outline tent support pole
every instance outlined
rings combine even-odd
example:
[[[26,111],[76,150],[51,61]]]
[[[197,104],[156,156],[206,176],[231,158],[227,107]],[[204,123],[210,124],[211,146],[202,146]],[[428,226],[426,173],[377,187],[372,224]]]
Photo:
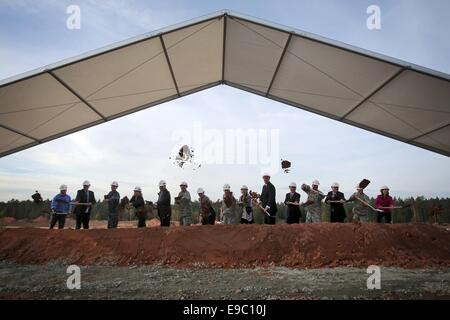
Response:
[[[221,82],[223,85],[225,81],[224,76],[225,78],[225,65],[226,47],[226,39],[227,21],[227,13],[225,13],[223,17],[224,18],[224,22],[223,27],[224,28],[223,33],[223,44],[222,69],[222,78]]]
[[[339,120],[342,121],[358,108],[366,102],[382,89],[396,78],[402,73],[409,68],[407,67],[402,67],[393,75],[388,79],[385,81],[365,98],[354,107],[343,115]]]
[[[266,97],[268,97],[270,93],[270,91],[272,87],[277,75],[286,52],[292,38],[292,33],[289,33],[289,35],[277,65],[273,75],[265,96]]]
[[[106,122],[107,120],[105,116],[103,115],[97,110],[86,100],[80,95],[63,80],[58,76],[51,70],[46,71],[57,81],[64,87],[68,90],[74,95],[82,102],[92,110]]]
[[[168,54],[163,38],[161,33],[161,35],[159,35],[159,38],[161,43],[166,59],[170,72],[178,97],[182,97],[181,96],[177,82],[174,74],[173,70]]]

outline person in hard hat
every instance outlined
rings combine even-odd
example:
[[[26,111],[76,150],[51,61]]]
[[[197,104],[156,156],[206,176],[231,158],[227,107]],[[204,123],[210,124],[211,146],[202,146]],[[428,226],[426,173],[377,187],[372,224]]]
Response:
[[[377,222],[381,224],[383,217],[385,221],[385,222],[390,224],[392,221],[392,209],[389,209],[389,207],[394,207],[395,203],[393,199],[389,194],[389,189],[387,186],[383,186],[380,190],[381,194],[377,196],[375,206],[378,210],[379,209],[383,210],[383,212],[378,212],[377,217]]]
[[[76,204],[74,211],[74,214],[76,218],[76,229],[81,229],[81,225],[85,229],[89,229],[90,213],[91,215],[92,205],[96,203],[95,195],[93,191],[89,190],[90,186],[90,182],[86,179],[83,183],[83,189],[77,191],[76,197],[74,201],[76,203],[82,203],[83,205]]]
[[[192,211],[191,198],[190,194],[187,190],[188,185],[187,184],[187,183],[183,181],[180,185],[181,190],[178,195],[175,199],[175,203],[179,206],[180,218],[180,225],[183,226],[190,226],[192,223]]]
[[[64,229],[65,222],[67,216],[70,211],[71,205],[70,207],[71,197],[67,193],[67,186],[63,184],[60,187],[60,193],[55,196],[52,200],[51,205],[52,214],[51,216],[49,228],[52,230],[58,221],[58,229]]]
[[[39,203],[43,202],[43,199],[41,195],[38,191],[37,189],[34,194],[30,197],[32,198],[34,203]]]
[[[231,191],[230,185],[226,183],[223,187],[223,193],[224,191],[221,210],[222,222],[225,224],[237,224],[238,220],[236,216],[236,204],[237,202]]]
[[[136,216],[137,216],[138,220],[137,228],[141,228],[146,227],[146,219],[147,211],[145,207],[145,202],[143,197],[141,187],[137,186],[133,189],[134,193],[130,200],[130,204],[134,207]]]
[[[244,184],[241,188],[241,195],[237,203],[240,208],[241,212],[241,218],[240,223],[243,224],[252,224],[254,221],[253,211],[252,204],[252,199],[248,192],[248,187]]]
[[[198,188],[197,193],[199,197],[200,207],[201,224],[204,225],[213,225],[215,224],[216,214],[211,201],[205,194],[205,192],[203,188]]]
[[[157,209],[161,227],[168,227],[170,226],[171,214],[171,196],[169,191],[167,190],[166,183],[163,179],[159,183],[159,188],[158,199],[156,205]]]
[[[370,208],[363,202],[369,202],[370,200],[368,196],[364,193],[364,189],[359,186],[359,183],[356,187],[356,192],[349,198],[347,202],[354,202],[355,204],[352,210],[353,214],[353,221],[368,222],[369,220]]]
[[[276,222],[277,205],[276,202],[276,190],[274,185],[270,182],[271,176],[266,172],[263,176],[264,185],[263,186],[260,198],[260,204],[263,209],[264,219],[264,224],[275,224]]]
[[[289,224],[298,224],[300,221],[301,212],[300,211],[300,201],[301,195],[298,193],[296,191],[297,186],[295,182],[292,182],[289,186],[290,192],[286,194],[285,200],[284,203],[286,206],[286,223]]]
[[[118,208],[120,201],[120,195],[118,191],[117,191],[119,184],[115,181],[114,180],[111,184],[111,190],[108,194],[104,196],[105,201],[109,202],[108,203],[108,229],[115,228],[117,228],[118,224],[119,216]]]
[[[324,194],[318,190],[320,184],[318,180],[314,180],[311,185],[311,187],[305,184],[302,184],[301,189],[306,193],[308,197],[306,202],[301,205],[305,207],[306,213],[306,223],[316,223],[321,222],[321,216],[322,212],[321,207],[321,202],[323,198],[326,198]]]
[[[325,202],[329,204],[330,208],[330,223],[343,223],[346,217],[346,213],[344,205],[343,205],[346,201],[345,197],[343,193],[339,191],[339,185],[336,181],[331,187],[332,190],[328,192]]]

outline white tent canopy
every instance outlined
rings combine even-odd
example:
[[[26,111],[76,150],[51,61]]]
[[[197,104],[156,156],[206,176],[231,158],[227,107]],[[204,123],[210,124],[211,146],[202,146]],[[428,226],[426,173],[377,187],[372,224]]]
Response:
[[[225,84],[312,112],[401,141],[445,155],[450,157],[450,76],[401,61],[313,35],[228,11],[222,11],[193,21],[154,32],[93,52],[0,82],[0,153],[1,157],[170,100],[221,84]]]

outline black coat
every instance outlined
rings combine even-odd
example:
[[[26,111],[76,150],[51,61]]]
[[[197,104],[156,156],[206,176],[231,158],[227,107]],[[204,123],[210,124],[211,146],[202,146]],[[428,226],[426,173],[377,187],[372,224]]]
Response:
[[[276,215],[277,210],[276,199],[276,190],[274,186],[270,181],[267,185],[264,185],[261,194],[260,199],[262,207],[264,208],[267,206],[271,207],[268,211],[268,213],[272,216]]]
[[[344,205],[341,203],[330,203],[330,213],[345,216],[346,215]],[[338,191],[333,197],[333,191],[329,191],[326,198],[324,203],[328,203],[328,201],[334,201],[345,200],[344,194],[343,193]]]
[[[89,197],[87,197],[87,195],[84,189],[82,189],[77,191],[77,196],[76,194],[75,202],[86,203],[91,202],[89,203],[95,204],[96,202],[95,196],[93,191],[88,190]],[[87,214],[90,214],[92,210],[92,206],[78,205],[77,205],[74,210],[75,215],[76,214],[82,214],[86,212],[86,209],[88,209]]]
[[[130,198],[130,203],[132,204],[135,209],[135,213],[138,218],[146,218],[147,212],[144,199],[141,195],[137,196],[137,197],[133,195],[131,199]]]
[[[300,209],[299,205],[286,204],[288,203],[286,202],[295,202],[300,203],[300,194],[296,192],[291,197],[291,193],[290,192],[286,194],[286,197],[284,202],[286,205],[286,215],[288,218],[290,214],[295,213],[295,214],[300,213]]]
[[[145,202],[142,196],[137,196],[137,197],[133,195],[131,199],[130,198],[130,203],[137,209],[145,206]]]
[[[157,203],[158,216],[160,217],[167,216],[171,217],[171,197],[170,192],[166,189],[162,191],[161,190],[159,194],[158,192],[159,197]]]

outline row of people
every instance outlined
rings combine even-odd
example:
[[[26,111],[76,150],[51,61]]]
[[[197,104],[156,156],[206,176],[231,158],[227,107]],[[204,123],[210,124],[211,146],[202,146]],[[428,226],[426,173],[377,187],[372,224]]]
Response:
[[[364,193],[364,189],[357,184],[356,190],[347,201],[344,195],[339,189],[339,184],[336,182],[331,185],[331,190],[326,195],[318,190],[320,184],[318,180],[314,180],[310,186],[302,184],[301,188],[307,195],[307,201],[300,204],[300,194],[296,192],[296,183],[290,183],[290,193],[286,194],[285,204],[287,205],[287,223],[299,223],[300,213],[300,206],[304,206],[306,211],[306,223],[321,222],[321,215],[322,211],[321,204],[322,200],[325,199],[325,203],[329,204],[329,210],[330,222],[335,223],[343,223],[347,215],[344,204],[351,201],[355,204],[352,209],[353,217],[353,221],[368,222],[371,210],[377,210],[377,222],[381,223],[384,218],[386,223],[391,223],[392,219],[392,211],[395,204],[393,199],[389,194],[389,188],[386,186],[381,187],[380,192],[376,199],[375,207],[370,206],[369,197]]]
[[[367,222],[370,211],[369,197],[364,193],[364,189],[357,186],[357,190],[347,201],[343,193],[339,191],[339,183],[333,183],[331,191],[326,195],[319,191],[319,181],[314,180],[311,185],[302,184],[301,188],[307,195],[307,200],[301,204],[300,200],[301,196],[297,191],[297,186],[294,182],[289,185],[290,192],[286,194],[284,202],[287,208],[286,213],[286,223],[291,224],[300,222],[300,207],[304,206],[306,213],[306,223],[321,222],[321,203],[323,199],[330,205],[330,222],[344,222],[346,215],[344,204],[348,202],[355,202],[353,209],[353,220]],[[241,196],[235,198],[229,184],[224,185],[222,202],[219,219],[223,224],[250,224],[254,222],[254,209],[255,205],[263,215],[265,224],[275,224],[277,212],[276,195],[276,188],[270,181],[270,174],[263,174],[263,180],[264,184],[260,195],[250,191],[244,184],[241,188]],[[92,205],[96,203],[94,192],[90,190],[90,182],[86,180],[83,184],[83,189],[79,190],[73,202],[68,194],[66,185],[61,185],[59,194],[53,198],[51,206],[53,215],[50,220],[50,228],[54,228],[57,222],[59,228],[63,228],[68,214],[73,206],[76,219],[76,228],[88,229]],[[192,202],[187,183],[183,181],[180,185],[180,191],[175,199],[175,204],[179,207],[180,225],[187,226],[192,225]],[[171,195],[167,189],[165,180],[160,180],[159,185],[158,201],[152,206],[156,207],[162,226],[170,226],[171,214]],[[104,197],[104,201],[108,203],[108,228],[117,228],[119,217],[120,194],[117,190],[120,185],[114,180],[111,184],[111,191]],[[391,211],[394,203],[387,187],[381,187],[381,195],[377,197],[376,206],[379,210],[377,219],[378,223],[384,218],[387,223],[391,223]],[[216,214],[211,201],[202,188],[198,188],[197,193],[199,197],[201,224],[214,224],[216,220]],[[138,227],[146,227],[146,210],[141,188],[137,186],[129,203],[135,209],[135,213],[138,218]]]

